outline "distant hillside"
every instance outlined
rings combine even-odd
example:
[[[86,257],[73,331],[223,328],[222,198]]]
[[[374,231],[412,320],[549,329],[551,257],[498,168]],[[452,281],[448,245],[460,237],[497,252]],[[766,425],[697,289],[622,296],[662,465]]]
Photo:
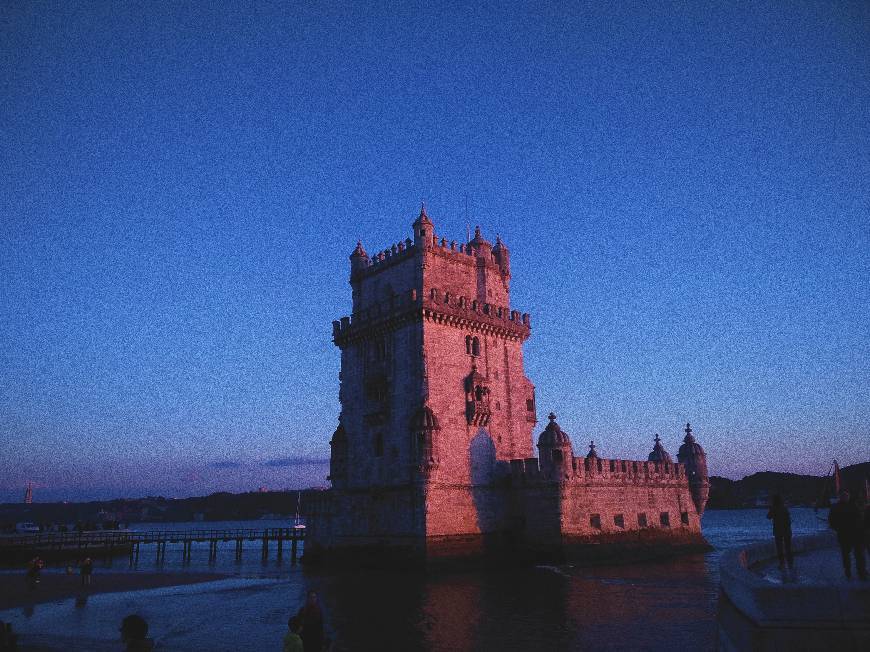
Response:
[[[92,527],[97,524],[144,522],[161,522],[243,520],[257,519],[269,515],[291,518],[297,509],[298,491],[274,491],[236,494],[223,492],[201,497],[179,499],[152,497],[81,503],[34,503],[29,505],[21,503],[0,504],[0,530],[11,528],[16,522],[31,521],[41,524],[79,524]],[[301,492],[301,509],[303,516],[307,505],[319,490],[309,489]]]
[[[710,497],[707,507],[711,509],[730,509],[767,505],[770,495],[781,494],[790,505],[814,506],[820,499],[824,501],[833,497],[832,478],[765,471],[753,474],[737,481],[715,476],[711,477]],[[870,461],[842,468],[841,477],[844,485],[854,491],[862,490],[865,478],[870,478]]]

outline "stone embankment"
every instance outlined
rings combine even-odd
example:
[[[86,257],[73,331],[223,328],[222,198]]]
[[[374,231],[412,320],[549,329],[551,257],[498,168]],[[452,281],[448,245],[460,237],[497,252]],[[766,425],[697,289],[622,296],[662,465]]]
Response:
[[[721,587],[717,620],[719,650],[870,650],[870,582],[846,578],[841,565],[839,548],[832,533],[794,539],[795,567],[793,571],[779,569],[773,542],[753,545],[725,552],[721,562]]]

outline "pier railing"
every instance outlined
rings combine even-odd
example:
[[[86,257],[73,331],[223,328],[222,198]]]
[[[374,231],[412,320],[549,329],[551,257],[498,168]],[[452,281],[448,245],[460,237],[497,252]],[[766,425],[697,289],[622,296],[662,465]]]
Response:
[[[40,550],[80,550],[83,554],[92,551],[110,552],[129,548],[131,564],[138,560],[140,545],[156,544],[158,562],[164,558],[167,544],[182,544],[184,561],[189,561],[193,543],[209,542],[209,561],[216,559],[219,542],[235,542],[235,560],[241,560],[244,541],[260,541],[262,545],[262,556],[264,560],[268,559],[270,542],[275,542],[278,559],[283,558],[283,542],[291,542],[291,561],[296,561],[299,542],[305,539],[305,528],[267,528],[262,529],[149,530],[145,531],[110,530],[77,532],[48,532],[6,535],[0,536],[0,555],[13,550],[32,549],[36,555]]]

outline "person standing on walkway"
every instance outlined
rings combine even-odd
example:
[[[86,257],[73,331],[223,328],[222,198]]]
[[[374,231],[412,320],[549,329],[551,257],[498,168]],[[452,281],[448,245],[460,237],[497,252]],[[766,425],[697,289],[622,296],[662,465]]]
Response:
[[[324,623],[323,614],[315,591],[308,591],[306,604],[300,610],[297,616],[301,622],[301,636],[304,646],[305,652],[321,652],[323,646],[324,636]]]
[[[80,572],[81,576],[81,580],[82,586],[89,586],[91,583],[91,577],[93,570],[93,562],[91,558],[87,556],[81,563]]]
[[[863,520],[861,512],[855,500],[850,498],[850,494],[846,489],[840,493],[839,502],[831,508],[829,515],[829,525],[836,533],[842,556],[844,571],[847,578],[851,580],[851,555],[854,554],[859,577],[863,580],[867,579],[863,545]]]
[[[785,569],[786,561],[790,571],[794,568],[794,563],[791,544],[792,536],[791,521],[790,514],[784,503],[781,495],[777,494],[772,497],[771,505],[767,515],[768,519],[772,520],[774,538],[778,557],[780,570]]]

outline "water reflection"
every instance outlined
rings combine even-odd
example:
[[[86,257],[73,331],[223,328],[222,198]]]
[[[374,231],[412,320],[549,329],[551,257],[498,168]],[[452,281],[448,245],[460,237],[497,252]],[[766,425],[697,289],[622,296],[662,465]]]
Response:
[[[323,597],[327,618],[340,650],[356,650],[363,641],[388,649],[398,649],[467,652],[484,649],[540,649],[567,650],[609,647],[645,649],[676,645],[694,649],[712,647],[715,639],[715,591],[702,554],[687,558],[639,565],[587,568],[566,566],[456,573],[434,576],[366,571],[338,577],[306,575],[307,584]]]
[[[101,641],[115,645],[118,622],[131,611],[145,615],[162,649],[211,650],[219,640],[218,649],[279,649],[289,615],[298,611],[309,588],[317,591],[324,607],[328,632],[337,642],[336,650],[384,649],[470,652],[474,650],[533,650],[714,648],[719,557],[723,548],[770,538],[770,525],[763,510],[746,510],[735,513],[705,513],[704,533],[718,551],[664,561],[608,567],[558,566],[436,574],[374,571],[344,572],[317,571],[272,560],[264,571],[258,548],[246,548],[242,565],[235,564],[232,547],[222,547],[215,568],[236,578],[215,583],[117,594],[92,594],[85,603],[73,598],[61,603],[40,604],[35,616],[33,607],[0,613],[0,619],[10,620],[29,641],[51,649],[100,649]],[[810,533],[820,527],[813,511],[794,509],[792,515],[795,534]],[[208,570],[207,546],[195,550],[188,572]],[[183,568],[180,552],[166,555],[166,569],[178,572]],[[153,557],[143,564],[143,571],[153,569]]]

